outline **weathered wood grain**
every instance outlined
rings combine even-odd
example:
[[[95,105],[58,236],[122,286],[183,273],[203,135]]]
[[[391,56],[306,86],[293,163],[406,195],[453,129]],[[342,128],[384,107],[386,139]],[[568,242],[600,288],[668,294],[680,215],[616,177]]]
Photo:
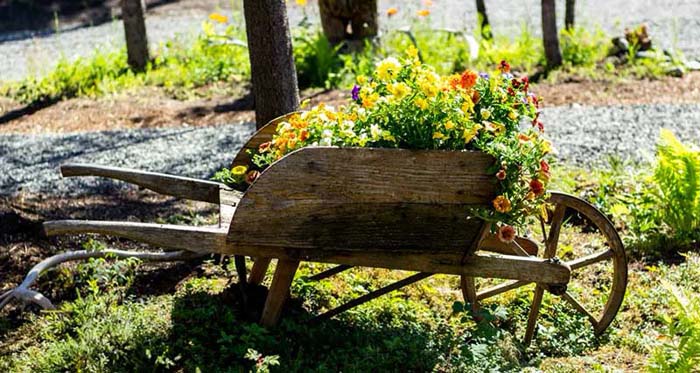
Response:
[[[482,153],[471,152],[416,151],[397,149],[318,148],[306,148],[290,154],[267,169],[249,189],[241,200],[232,221],[229,239],[231,245],[256,245],[292,248],[343,249],[365,249],[370,242],[375,249],[390,250],[410,250],[416,248],[432,250],[454,250],[463,252],[473,243],[480,220],[470,221],[466,219],[469,207],[489,203],[493,197],[496,179],[486,171],[493,163],[493,158]]]
[[[292,112],[287,114],[286,114],[272,120],[254,133],[251,137],[238,152],[231,164],[231,168],[238,166],[242,166],[251,167],[252,163],[252,160],[248,152],[249,151],[257,152],[260,144],[270,141],[275,133],[279,123],[286,120],[291,116],[299,112]]]
[[[213,227],[198,227],[162,224],[131,222],[76,220],[59,220],[43,222],[44,232],[49,236],[64,234],[89,233],[95,233],[131,239],[167,249],[175,249],[186,250],[198,253],[213,253],[225,250],[227,229]]]
[[[284,258],[278,260],[277,265],[263,311],[260,322],[264,326],[272,326],[276,324],[281,314],[284,304],[289,296],[290,286],[299,265],[299,261]]]
[[[89,164],[65,164],[60,167],[62,176],[66,177],[81,176],[97,176],[115,179],[138,185],[156,192],[163,194],[191,200],[202,201],[216,204],[220,203],[219,196],[220,189],[228,189],[225,185],[216,182],[191,178],[176,176],[160,173],[149,172],[126,168],[111,167]]]

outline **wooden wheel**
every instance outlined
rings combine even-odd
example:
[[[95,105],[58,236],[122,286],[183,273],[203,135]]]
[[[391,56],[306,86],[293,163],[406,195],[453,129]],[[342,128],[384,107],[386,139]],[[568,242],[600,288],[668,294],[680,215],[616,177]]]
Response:
[[[545,291],[560,296],[562,301],[571,306],[572,310],[586,316],[591,324],[596,335],[600,335],[608,328],[621,306],[627,285],[627,264],[623,244],[611,221],[591,204],[574,196],[557,192],[552,192],[546,221],[541,218],[540,225],[532,233],[540,238],[544,250],[539,250],[542,258],[556,258],[563,261],[572,268],[572,278],[566,289],[550,287],[543,283],[536,283],[524,336],[524,343],[528,346],[534,336],[540,309]],[[505,292],[531,284],[525,281],[504,281],[494,285],[492,280],[486,280],[490,285],[479,287],[474,280],[466,277],[461,280],[465,300],[471,304],[473,310],[477,309],[478,302]],[[514,255],[529,255],[515,240],[511,245]],[[587,303],[580,300],[582,295],[587,297]],[[595,295],[596,300],[592,302],[591,295]]]

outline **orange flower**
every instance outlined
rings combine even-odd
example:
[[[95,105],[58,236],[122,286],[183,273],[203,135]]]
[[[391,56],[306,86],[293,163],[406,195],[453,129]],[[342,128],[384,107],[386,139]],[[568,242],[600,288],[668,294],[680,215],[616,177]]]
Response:
[[[508,243],[512,242],[515,238],[516,236],[516,232],[514,228],[512,226],[508,225],[504,225],[500,227],[498,231],[497,236],[501,242]]]
[[[251,184],[259,177],[260,173],[259,171],[253,170],[249,172],[248,172],[246,176],[246,182],[249,184]]]
[[[211,13],[209,16],[210,19],[216,22],[221,23],[227,23],[228,21],[228,17],[219,13]]]
[[[431,14],[429,9],[422,9],[418,11],[417,10],[417,15],[421,17],[425,17]]]
[[[511,203],[505,196],[501,195],[499,195],[492,201],[493,205],[496,210],[497,211],[501,213],[506,213],[510,211],[511,211],[512,207]]]
[[[518,133],[518,140],[522,143],[530,141],[531,138],[528,136],[524,134],[520,133],[519,135]]]
[[[529,184],[530,188],[530,189],[535,196],[540,196],[544,194],[545,193],[545,189],[543,183],[537,179],[532,179]]]
[[[503,168],[496,173],[496,178],[499,180],[504,180],[506,177],[506,172]]]
[[[309,131],[305,129],[304,129],[300,131],[299,136],[299,140],[302,141],[306,141],[309,137]]]
[[[271,145],[272,144],[268,141],[269,142],[265,142],[259,145],[259,151],[260,153],[264,153],[264,152],[268,151]]]
[[[392,7],[388,9],[387,10],[386,14],[390,17],[398,13],[398,9],[394,7]]]
[[[472,101],[475,105],[479,102],[480,98],[480,95],[478,91],[474,90],[473,94],[472,95]]]
[[[460,86],[465,89],[469,89],[473,87],[476,83],[478,77],[477,73],[471,70],[465,70],[462,74],[460,78]]]
[[[431,0],[423,0],[422,2],[425,7],[431,7],[433,5],[433,1]]]

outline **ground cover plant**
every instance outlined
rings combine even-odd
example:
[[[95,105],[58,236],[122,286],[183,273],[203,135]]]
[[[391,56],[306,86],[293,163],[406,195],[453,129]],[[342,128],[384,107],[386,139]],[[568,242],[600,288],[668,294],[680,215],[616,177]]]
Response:
[[[181,35],[159,46],[154,52],[154,56],[143,73],[136,73],[128,68],[125,50],[95,50],[93,55],[72,60],[62,59],[45,76],[31,76],[17,82],[1,82],[0,94],[29,105],[43,105],[67,98],[84,96],[93,97],[146,86],[163,87],[168,94],[179,99],[184,99],[228,92],[226,86],[246,84],[250,74],[244,24],[240,14],[235,13],[230,16],[214,13],[203,24],[201,32],[193,36]],[[435,67],[437,72],[444,75],[463,71],[467,67],[485,72],[502,60],[507,60],[518,74],[540,77],[544,67],[544,54],[541,40],[524,24],[517,35],[495,35],[493,39],[486,40],[465,30],[441,30],[432,28],[427,21],[428,15],[409,15],[414,19],[408,31],[389,22],[380,38],[366,44],[365,48],[349,53],[342,53],[343,45],[331,46],[317,25],[305,18],[292,29],[295,59],[300,87],[349,88],[353,85],[352,76],[368,75],[376,62],[388,56],[399,54],[410,45],[418,49],[422,61]],[[610,62],[605,58],[611,45],[609,36],[598,29],[577,27],[561,31],[561,45],[564,65],[559,69],[549,73],[550,80],[557,81],[576,78],[617,80],[621,77],[650,78],[664,76],[669,68],[678,63],[678,57],[671,60],[661,52],[647,53],[644,58],[637,58],[633,52],[622,62]]]

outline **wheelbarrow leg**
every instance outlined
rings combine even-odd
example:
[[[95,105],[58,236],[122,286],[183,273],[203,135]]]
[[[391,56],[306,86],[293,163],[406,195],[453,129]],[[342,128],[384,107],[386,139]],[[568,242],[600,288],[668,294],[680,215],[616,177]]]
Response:
[[[299,265],[299,260],[279,259],[277,265],[273,279],[268,294],[260,322],[264,326],[269,327],[275,325],[279,319],[284,304],[289,295],[290,287],[292,281]]]
[[[248,278],[248,281],[250,284],[257,285],[261,284],[264,279],[271,261],[271,258],[267,257],[256,257],[254,260],[250,275]]]

